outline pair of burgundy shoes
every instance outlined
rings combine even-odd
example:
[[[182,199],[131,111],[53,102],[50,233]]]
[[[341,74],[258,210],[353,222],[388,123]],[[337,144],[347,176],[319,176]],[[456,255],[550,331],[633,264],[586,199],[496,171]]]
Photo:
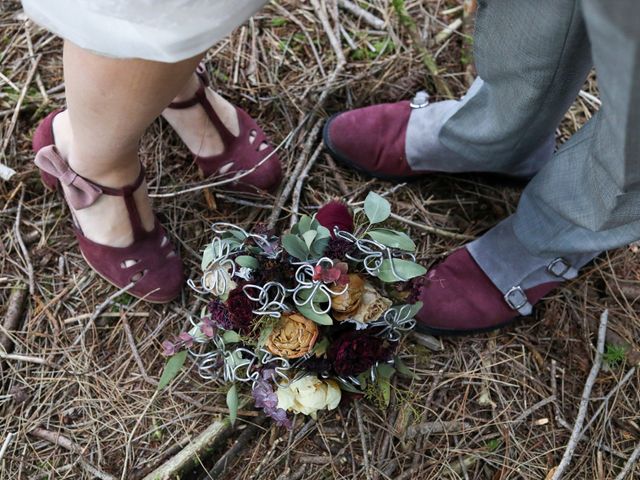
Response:
[[[417,330],[426,333],[441,335],[467,334],[491,330],[507,325],[521,315],[530,313],[530,306],[536,303],[558,285],[560,281],[551,281],[525,289],[517,287],[504,294],[499,290],[476,262],[466,247],[461,247],[431,269],[421,280],[417,298],[423,302],[423,307],[417,316]],[[412,170],[406,157],[405,146],[407,128],[412,109],[425,106],[404,102],[376,105],[335,115],[328,120],[324,128],[324,144],[334,159],[350,167],[381,179],[402,181],[422,176],[430,172]]]
[[[127,293],[153,303],[167,303],[180,293],[184,279],[182,260],[172,245],[165,230],[157,219],[152,231],[145,230],[133,195],[144,180],[144,170],[141,165],[139,177],[130,185],[117,189],[100,185],[75,173],[56,148],[53,130],[53,119],[63,110],[56,110],[48,115],[36,129],[33,139],[33,149],[36,154],[35,163],[39,168],[43,184],[50,190],[61,190],[72,211],[90,207],[104,195],[123,197],[133,233],[133,244],[121,248],[99,244],[86,237],[75,221],[74,230],[82,255],[90,266],[105,279],[118,288],[128,288]],[[230,180],[226,187],[241,191],[270,191],[278,186],[282,178],[280,161],[271,146],[264,147],[267,138],[255,121],[244,111],[236,107],[240,131],[237,138],[226,128],[207,99],[206,92],[209,83],[203,64],[195,71],[201,83],[193,98],[186,101],[170,104],[168,108],[181,109],[199,106],[204,109],[211,122],[222,138],[224,149],[220,155],[205,157],[193,155],[204,177],[215,176]]]

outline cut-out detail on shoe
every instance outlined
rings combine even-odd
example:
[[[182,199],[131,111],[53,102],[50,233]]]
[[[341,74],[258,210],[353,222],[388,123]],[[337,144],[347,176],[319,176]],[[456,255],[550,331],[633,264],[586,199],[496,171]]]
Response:
[[[176,252],[172,250],[173,251],[170,251],[168,255],[165,257],[168,259],[172,258],[177,256]]]
[[[162,238],[160,246],[161,248],[166,246],[169,242],[169,240],[167,236],[166,235]]]
[[[120,267],[123,269],[129,268],[139,263],[139,260],[135,259],[126,259],[121,262]]]
[[[171,103],[167,108],[182,109],[200,104],[205,111],[210,121],[216,129],[224,145],[224,150],[220,154],[209,156],[200,156],[195,153],[195,160],[205,178],[223,173],[230,174],[243,171],[247,173],[239,180],[226,186],[235,190],[253,192],[257,189],[271,191],[275,190],[282,180],[282,171],[279,158],[267,140],[266,136],[255,120],[242,109],[235,107],[238,125],[238,134],[234,135],[219,117],[207,95],[207,89],[209,82],[204,65],[200,65],[196,72],[200,80],[200,86],[191,99]],[[233,166],[221,171],[221,167],[226,166],[232,160]]]
[[[221,167],[218,171],[218,173],[222,175],[223,174],[227,173],[233,166],[233,162],[229,162]]]
[[[136,283],[138,282],[147,274],[148,270],[146,269],[136,273],[130,277],[130,282],[132,283]]]

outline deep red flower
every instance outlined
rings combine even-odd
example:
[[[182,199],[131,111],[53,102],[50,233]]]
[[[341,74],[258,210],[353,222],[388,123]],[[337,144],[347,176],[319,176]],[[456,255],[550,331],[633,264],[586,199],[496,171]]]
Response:
[[[210,314],[210,318],[214,325],[227,330],[233,328],[229,312],[225,304],[217,299],[213,299],[208,305],[208,310]]]
[[[327,246],[324,252],[324,255],[332,259],[347,260],[347,256],[353,252],[355,248],[354,243],[344,239],[333,237],[335,238],[330,238]]]
[[[315,217],[321,225],[329,229],[332,238],[334,227],[337,227],[341,230],[353,233],[354,227],[353,217],[348,207],[340,201],[335,200],[328,203],[319,209]]]
[[[367,370],[371,367],[378,361],[386,361],[391,357],[392,349],[384,340],[367,331],[357,330],[348,330],[334,339],[327,352],[327,355],[332,364],[334,371],[339,375],[346,376],[359,374]]]
[[[231,328],[240,331],[248,331],[251,327],[255,316],[252,311],[257,307],[246,295],[243,290],[242,286],[238,286],[229,293],[226,305],[229,313]]]

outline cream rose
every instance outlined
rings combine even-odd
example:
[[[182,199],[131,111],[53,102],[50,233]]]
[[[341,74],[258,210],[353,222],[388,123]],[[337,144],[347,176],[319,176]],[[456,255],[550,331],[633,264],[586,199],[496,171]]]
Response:
[[[319,331],[316,323],[297,313],[287,315],[283,315],[273,329],[266,342],[266,347],[272,354],[289,359],[301,357],[310,351],[314,345],[318,336]]]
[[[279,387],[276,392],[278,400],[278,408],[310,416],[315,419],[317,411],[325,409],[332,410],[337,407],[341,399],[341,391],[337,383],[333,380],[324,380],[320,379],[315,375],[308,375],[291,383],[286,387]]]
[[[377,319],[392,305],[392,301],[380,295],[370,283],[365,282],[363,290],[364,290],[357,309],[349,312],[340,313],[336,312],[334,315],[336,320],[340,321],[349,320],[353,320],[365,324]]]
[[[357,274],[348,274],[349,282],[346,291],[340,294],[332,295],[331,304],[332,310],[335,312],[352,312],[359,306],[364,289],[365,281]],[[344,289],[344,285],[337,285],[331,288],[332,292],[340,292]]]
[[[218,263],[212,263],[205,271],[202,278],[202,285],[214,295],[226,301],[226,299],[230,291],[236,288],[237,284],[232,278],[230,265],[223,266]]]

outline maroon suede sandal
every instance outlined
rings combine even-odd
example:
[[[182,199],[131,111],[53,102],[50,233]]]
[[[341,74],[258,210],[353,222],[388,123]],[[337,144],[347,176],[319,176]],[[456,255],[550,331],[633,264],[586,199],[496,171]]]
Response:
[[[239,136],[235,136],[229,131],[216,113],[206,96],[206,88],[210,85],[204,65],[200,64],[196,72],[200,81],[200,85],[194,96],[189,100],[171,103],[167,108],[178,109],[185,109],[199,104],[205,111],[212,124],[217,130],[222,140],[224,147],[223,152],[217,155],[204,157],[194,153],[194,158],[204,178],[214,175],[230,179],[236,176],[244,175],[228,184],[229,188],[240,191],[252,191],[259,190],[272,191],[279,186],[282,179],[282,172],[279,158],[271,145],[268,145],[266,135],[254,120],[242,109],[235,107],[239,125]],[[262,144],[267,144],[266,148],[260,150]]]
[[[103,195],[121,196],[125,202],[134,237],[133,243],[126,247],[113,247],[93,242],[83,234],[75,221],[74,230],[82,254],[86,261],[99,275],[118,288],[123,288],[133,283],[126,293],[153,303],[165,303],[175,298],[180,292],[184,277],[182,261],[173,248],[164,229],[156,219],[153,230],[148,232],[144,229],[133,194],[144,181],[144,171],[142,167],[139,175],[132,185],[117,189],[100,185],[77,174],[60,155],[55,145],[52,127],[53,119],[61,110],[57,110],[48,115],[38,127],[33,137],[33,148],[36,153],[35,162],[39,169],[43,183],[49,189],[60,189],[71,210],[79,210],[91,206]]]
[[[508,325],[524,314],[529,314],[533,305],[559,285],[559,281],[546,282],[527,289],[516,287],[504,295],[498,290],[476,262],[466,248],[460,248],[430,270],[423,279],[418,299],[423,302],[423,307],[417,315],[416,331],[436,335],[459,335],[476,333],[494,330]]]

